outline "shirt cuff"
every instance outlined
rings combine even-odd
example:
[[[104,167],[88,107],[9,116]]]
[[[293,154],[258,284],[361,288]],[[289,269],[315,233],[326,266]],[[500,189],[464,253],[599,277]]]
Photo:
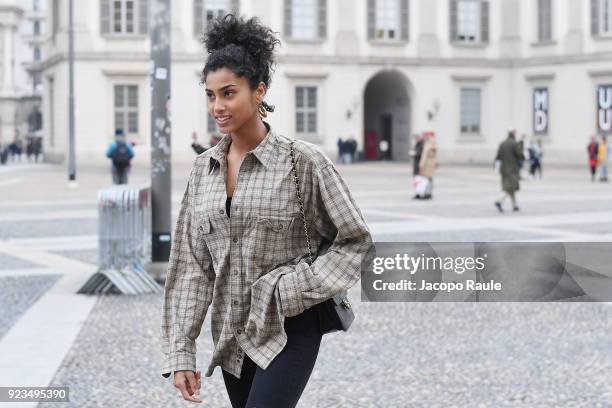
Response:
[[[282,275],[279,281],[279,291],[281,314],[286,317],[290,317],[295,316],[303,312],[305,308],[303,303],[301,287],[297,276],[301,273],[298,268],[293,272]]]
[[[164,361],[162,372],[162,377],[168,378],[172,373],[176,371],[187,370],[196,371],[196,358],[195,354],[183,352],[179,352],[166,355]]]

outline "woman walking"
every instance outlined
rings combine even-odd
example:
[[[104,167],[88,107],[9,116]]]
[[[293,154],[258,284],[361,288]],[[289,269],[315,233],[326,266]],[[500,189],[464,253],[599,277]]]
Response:
[[[425,135],[423,148],[419,164],[419,174],[427,178],[428,182],[427,188],[422,198],[423,199],[432,199],[433,185],[433,178],[437,165],[437,144],[435,140],[435,133],[428,133]]]
[[[595,136],[592,136],[589,145],[588,144],[587,149],[589,160],[589,166],[591,174],[591,182],[595,181],[597,167],[598,165],[598,144]]]
[[[309,379],[317,358],[322,335],[318,305],[354,285],[359,280],[361,263],[372,244],[372,238],[360,211],[332,162],[315,145],[280,135],[263,119],[275,109],[263,100],[271,82],[275,48],[279,43],[273,32],[253,18],[248,20],[228,15],[213,22],[203,39],[209,54],[202,75],[209,109],[224,136],[217,145],[195,158],[181,205],[172,243],[162,313],[162,340],[165,357],[162,375],[167,378],[174,372],[174,384],[186,401],[201,402],[198,392],[201,386],[200,370],[196,370],[196,341],[210,305],[214,352],[204,376],[209,377],[219,365],[232,407],[295,407]],[[311,248],[314,262],[308,262]]]

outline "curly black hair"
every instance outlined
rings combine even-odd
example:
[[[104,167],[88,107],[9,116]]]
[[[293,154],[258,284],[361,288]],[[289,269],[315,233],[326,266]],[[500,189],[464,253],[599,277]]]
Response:
[[[274,55],[274,49],[280,42],[273,31],[269,28],[261,24],[257,18],[253,17],[247,20],[232,14],[228,14],[212,21],[202,39],[209,55],[201,76],[201,82],[204,83],[209,72],[213,72],[224,67],[232,70],[237,76],[247,78],[252,89],[256,89],[259,83],[263,82],[269,89],[275,62]],[[262,101],[262,104],[266,110],[272,112],[274,107]]]

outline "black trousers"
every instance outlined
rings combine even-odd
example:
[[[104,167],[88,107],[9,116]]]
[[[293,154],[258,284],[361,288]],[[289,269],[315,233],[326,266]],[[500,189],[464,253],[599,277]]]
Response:
[[[222,369],[223,378],[233,408],[292,408],[296,406],[313,370],[319,350],[322,335],[319,327],[318,312],[314,309],[308,309],[299,315],[285,318],[284,327],[288,338],[286,346],[275,358],[265,370],[260,369],[246,354],[244,359],[240,379]]]

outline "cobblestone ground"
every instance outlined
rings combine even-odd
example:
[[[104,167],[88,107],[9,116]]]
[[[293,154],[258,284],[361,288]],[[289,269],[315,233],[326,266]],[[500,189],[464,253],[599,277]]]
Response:
[[[607,303],[361,303],[359,286],[349,292],[358,317],[348,334],[325,335],[314,371],[299,407],[612,407],[612,383],[608,380],[612,367],[612,309]],[[427,202],[411,200],[410,165],[381,163],[339,166],[377,241],[612,241],[612,185],[591,182],[585,169],[547,168],[543,181],[524,181],[519,197],[520,212],[499,214],[492,203],[498,195],[499,181],[489,168],[441,167],[435,180],[434,200]],[[187,406],[192,404],[180,400],[170,381],[160,376],[160,359],[158,333],[161,296],[100,296],[50,384],[70,387],[70,404],[39,404],[43,407],[128,406],[157,407]],[[97,260],[95,191],[108,183],[107,168],[80,169],[80,189],[65,187],[65,168],[40,165],[0,169],[0,242],[94,264]],[[0,347],[3,335],[57,278],[53,267],[0,252]],[[212,377],[203,382],[204,407],[230,407],[218,367]],[[207,318],[198,343],[198,362],[201,369],[207,365],[211,354],[210,324]],[[175,211],[186,181],[188,165],[174,168],[173,199]],[[131,177],[135,183],[146,181],[146,170],[137,170]]]

